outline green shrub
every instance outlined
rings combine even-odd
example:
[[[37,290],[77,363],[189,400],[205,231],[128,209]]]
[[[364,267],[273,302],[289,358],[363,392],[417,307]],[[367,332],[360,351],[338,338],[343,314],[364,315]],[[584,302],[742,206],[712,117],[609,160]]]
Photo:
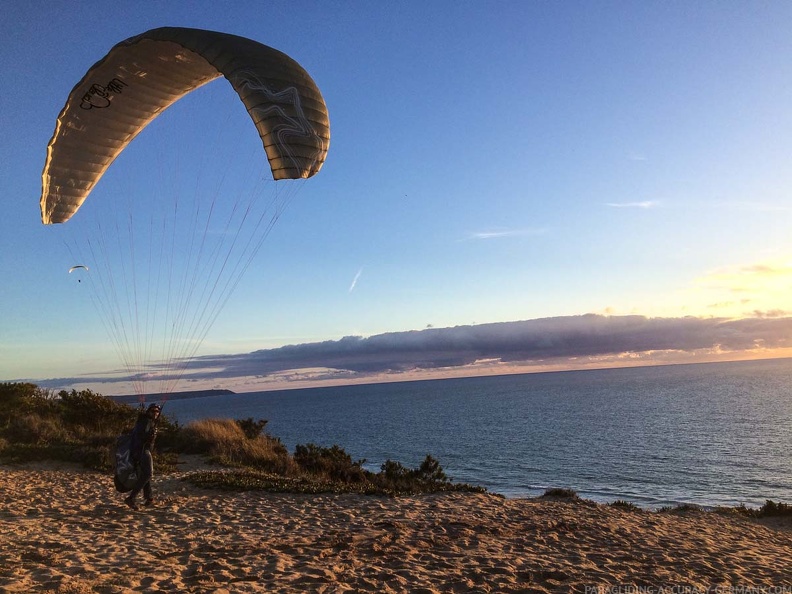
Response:
[[[367,480],[369,474],[362,467],[366,460],[360,460],[353,462],[351,456],[337,445],[327,448],[310,443],[306,445],[297,445],[295,449],[294,458],[295,463],[304,471],[326,478],[332,481],[353,482],[363,482]]]
[[[77,462],[91,468],[107,470],[112,467],[112,450],[118,435],[131,430],[139,411],[89,390],[54,393],[26,383],[2,383],[0,387],[0,458],[7,461],[29,461],[50,459]],[[175,426],[167,418],[161,417],[160,428],[167,435]]]
[[[658,509],[659,512],[670,513],[684,513],[691,512],[700,511],[703,509],[701,507],[694,504],[684,503],[674,506],[663,506]]]
[[[29,383],[0,383],[0,430],[8,426],[12,419],[21,415],[36,414],[43,416],[57,416],[58,406],[55,395],[50,391]]]
[[[254,439],[261,435],[268,421],[263,419],[255,421],[251,418],[239,419],[235,421],[242,430],[248,439]]]
[[[758,510],[757,514],[759,517],[792,516],[792,504],[786,504],[782,502],[774,502],[770,500],[766,500],[766,503]]]
[[[579,499],[578,495],[574,489],[568,489],[564,488],[554,487],[555,488],[547,489],[542,495],[542,497],[556,497],[560,499]]]
[[[60,422],[57,418],[29,413],[23,413],[11,418],[4,433],[7,439],[14,442],[37,445],[46,445],[52,443],[68,443],[73,441],[72,436]]]
[[[445,482],[449,481],[438,461],[428,454],[417,470],[416,477],[420,480],[426,481]]]
[[[421,465],[415,469],[408,469],[398,462],[388,460],[382,465],[380,474],[374,479],[381,488],[394,493],[411,493],[448,490],[452,489],[451,483],[440,466],[438,461],[428,454]]]
[[[114,432],[119,432],[123,426],[135,421],[135,411],[130,406],[117,403],[111,399],[88,390],[76,391],[77,390],[59,392],[59,400],[62,411],[62,418],[65,423],[74,426],[79,426],[103,432],[109,431]]]
[[[788,504],[781,502],[775,502],[767,499],[765,503],[761,508],[752,508],[748,507],[744,504],[732,507],[719,507],[714,510],[717,513],[725,515],[735,515],[744,516],[752,518],[792,516],[792,504]]]
[[[409,477],[409,470],[400,463],[389,459],[381,465],[381,473],[383,478],[394,483],[405,480]]]
[[[612,507],[616,507],[627,510],[632,511],[638,511],[641,509],[637,505],[631,502],[624,500],[616,500],[608,504]]]
[[[570,488],[550,488],[545,491],[541,497],[544,498],[552,498],[571,499],[575,500],[580,498],[574,490]]]

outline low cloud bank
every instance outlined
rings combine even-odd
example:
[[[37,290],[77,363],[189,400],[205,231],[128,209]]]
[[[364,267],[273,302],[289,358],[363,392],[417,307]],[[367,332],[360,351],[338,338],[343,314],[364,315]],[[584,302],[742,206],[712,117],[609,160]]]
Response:
[[[792,347],[792,318],[755,318],[736,320],[713,318],[648,318],[641,316],[603,316],[587,315],[382,334],[369,337],[346,337],[340,340],[287,346],[238,355],[199,358],[191,366],[222,368],[215,377],[231,377],[272,373],[288,369],[323,367],[348,370],[360,373],[393,372],[469,365],[481,360],[499,360],[503,362],[528,362],[668,350],[689,351],[716,349],[723,351],[739,351]]]
[[[190,380],[225,380],[233,378],[281,374],[290,370],[325,369],[359,378],[367,375],[465,367],[483,361],[507,364],[554,362],[663,352],[663,362],[669,362],[667,352],[690,353],[694,352],[733,353],[738,356],[792,347],[792,317],[756,317],[736,320],[721,318],[649,318],[641,316],[606,316],[590,314],[585,315],[380,334],[369,337],[346,337],[339,340],[293,345],[235,355],[202,356],[190,362],[187,373]],[[39,382],[43,385],[86,382],[84,377]],[[129,379],[93,377],[93,381],[116,382]]]

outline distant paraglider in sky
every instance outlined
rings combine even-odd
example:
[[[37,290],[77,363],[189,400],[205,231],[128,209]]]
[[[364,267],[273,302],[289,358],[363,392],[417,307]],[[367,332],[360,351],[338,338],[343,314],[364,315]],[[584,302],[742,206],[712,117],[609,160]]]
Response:
[[[323,166],[330,142],[329,117],[319,89],[305,70],[289,56],[250,39],[206,30],[168,27],[149,31],[118,43],[84,75],[68,96],[47,149],[40,203],[43,224],[65,223],[93,201],[86,201],[110,166],[143,130],[179,99],[218,77],[225,77],[242,102],[262,142],[270,176],[275,183],[269,203],[260,196],[236,192],[229,196],[216,191],[200,198],[202,163],[187,164],[187,172],[192,171],[194,184],[174,183],[182,193],[188,184],[197,188],[192,203],[168,189],[150,203],[116,195],[103,195],[95,208],[106,208],[92,229],[75,240],[74,259],[85,262],[68,270],[89,269],[94,303],[139,395],[146,391],[145,379],[155,375],[163,382],[156,391],[171,392],[267,235],[296,190],[285,189],[282,185],[314,176]],[[128,185],[129,195],[146,180],[137,178]]]
[[[76,265],[71,267],[68,271],[69,275],[70,274],[76,270],[85,270],[86,272],[90,269],[86,266],[82,265]],[[76,282],[81,283],[81,279],[79,277]]]

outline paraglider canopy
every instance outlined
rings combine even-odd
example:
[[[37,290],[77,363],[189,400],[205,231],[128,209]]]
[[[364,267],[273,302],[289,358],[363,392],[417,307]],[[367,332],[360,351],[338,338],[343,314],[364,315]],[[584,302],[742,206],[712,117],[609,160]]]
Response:
[[[87,266],[83,265],[75,265],[70,268],[68,272],[69,272],[70,275],[73,271],[80,269],[83,269],[87,271],[90,269]]]
[[[222,75],[230,82],[244,104],[261,138],[274,180],[307,178],[317,173],[323,164],[329,145],[329,119],[324,101],[315,83],[299,64],[281,52],[252,40],[228,34],[196,29],[165,27],[151,30],[121,42],[91,68],[71,92],[58,118],[55,131],[49,143],[42,179],[41,214],[43,224],[64,223],[75,213],[115,158],[160,113],[186,94]]]

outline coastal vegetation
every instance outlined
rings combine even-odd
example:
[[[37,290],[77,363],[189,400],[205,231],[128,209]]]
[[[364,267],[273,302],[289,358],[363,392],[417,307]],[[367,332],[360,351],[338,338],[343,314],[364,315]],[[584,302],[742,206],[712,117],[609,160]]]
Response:
[[[549,488],[542,494],[541,498],[552,498],[568,500],[579,500],[579,496],[573,489],[567,488]]]
[[[418,468],[406,468],[399,462],[387,460],[378,473],[365,469],[366,460],[355,460],[338,445],[327,447],[314,444],[298,444],[292,455],[281,441],[265,432],[267,420],[241,419],[205,419],[182,426],[163,415],[160,421],[155,456],[156,472],[165,474],[177,471],[181,456],[198,455],[217,468],[187,474],[186,479],[199,486],[237,490],[257,489],[294,492],[350,492],[393,495],[451,491],[486,491],[482,487],[455,483],[446,476],[438,461],[428,454]],[[119,435],[132,429],[139,409],[88,390],[55,392],[29,383],[0,383],[0,462],[17,463],[51,460],[79,463],[89,468],[108,473],[112,470],[114,445]]]
[[[632,511],[638,511],[641,509],[637,505],[632,502],[627,501],[619,499],[612,502],[609,505],[613,507],[619,508],[623,510]]]

